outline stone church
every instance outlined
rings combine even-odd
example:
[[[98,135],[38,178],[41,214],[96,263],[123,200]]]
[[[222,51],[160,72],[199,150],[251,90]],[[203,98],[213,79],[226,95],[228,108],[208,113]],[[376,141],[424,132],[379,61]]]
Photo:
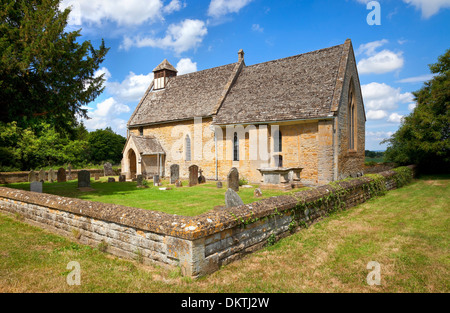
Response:
[[[177,75],[177,71],[166,59],[154,69],[154,78],[132,115],[128,123],[128,138],[123,151],[122,172],[129,179],[140,173],[149,178],[156,174],[168,177],[171,164],[179,164],[181,178],[187,178],[189,166],[195,164],[203,171],[203,176],[210,180],[224,180],[232,167],[238,168],[240,176],[255,184],[262,181],[262,169],[301,168],[301,182],[308,185],[320,185],[351,176],[359,176],[363,171],[365,148],[365,126],[366,118],[354,53],[351,40],[347,39],[343,44],[311,52],[249,66],[245,64],[243,50],[238,51],[238,62],[183,75]]]

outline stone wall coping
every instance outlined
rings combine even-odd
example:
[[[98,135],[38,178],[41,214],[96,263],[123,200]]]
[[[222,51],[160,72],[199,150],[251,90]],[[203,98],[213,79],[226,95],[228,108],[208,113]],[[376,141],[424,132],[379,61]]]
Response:
[[[312,202],[331,192],[336,192],[343,188],[347,190],[357,188],[373,180],[369,177],[364,176],[350,180],[336,182],[332,184],[301,191],[290,195],[282,195],[261,200],[250,204],[218,211],[210,211],[197,216],[186,216],[174,215],[162,212],[124,206],[64,197],[48,194],[38,193],[4,187],[0,187],[0,198],[4,198],[42,206],[91,218],[119,224],[138,229],[190,240],[196,240],[234,227],[242,223],[242,219],[246,221],[257,218],[262,218],[294,208],[301,202]],[[387,178],[397,174],[391,170],[379,174]]]

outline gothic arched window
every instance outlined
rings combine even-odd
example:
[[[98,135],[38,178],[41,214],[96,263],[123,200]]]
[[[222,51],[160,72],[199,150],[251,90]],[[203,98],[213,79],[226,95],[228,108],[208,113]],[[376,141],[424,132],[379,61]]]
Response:
[[[187,161],[191,161],[191,141],[189,135],[186,135],[185,142],[185,160]]]
[[[237,134],[235,131],[233,141],[233,161],[239,161],[239,139]]]

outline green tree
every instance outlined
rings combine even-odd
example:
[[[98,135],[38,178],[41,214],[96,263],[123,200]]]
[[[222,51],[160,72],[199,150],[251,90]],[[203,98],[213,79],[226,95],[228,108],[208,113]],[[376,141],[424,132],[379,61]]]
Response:
[[[94,74],[104,59],[108,50],[103,41],[98,49],[94,49],[90,41],[78,42],[81,30],[69,32],[66,31],[67,22],[70,8],[61,12],[59,8],[60,0],[5,0],[0,3],[0,121],[6,123],[17,121],[17,126],[25,128],[36,125],[44,121],[55,126],[58,131],[62,130],[71,131],[76,123],[77,116],[87,118],[87,111],[83,107],[94,100],[103,90],[104,75],[95,78]]]
[[[401,164],[417,164],[422,171],[429,172],[449,170],[450,160],[450,115],[449,111],[450,105],[450,48],[446,53],[439,57],[438,62],[429,66],[432,73],[435,74],[434,78],[424,84],[424,86],[414,94],[417,105],[413,112],[409,115],[405,117],[398,131],[390,138],[384,141],[389,144],[385,154],[388,160]]]
[[[109,127],[104,130],[100,129],[93,132],[89,133],[89,138],[88,140],[89,148],[88,148],[90,155],[89,157],[91,161],[98,164],[107,161],[117,164],[121,162],[122,156],[122,151],[126,142],[126,138],[113,132]]]

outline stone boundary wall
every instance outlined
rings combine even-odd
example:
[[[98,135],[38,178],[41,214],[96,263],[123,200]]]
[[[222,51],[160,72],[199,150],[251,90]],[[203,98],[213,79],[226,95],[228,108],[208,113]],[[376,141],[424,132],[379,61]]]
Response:
[[[146,263],[154,262],[165,265],[180,266],[184,276],[197,277],[211,273],[225,265],[263,247],[266,243],[285,237],[335,210],[343,210],[364,202],[376,195],[377,189],[389,190],[397,188],[397,172],[390,170],[377,175],[378,179],[366,176],[281,196],[268,198],[251,204],[219,211],[211,211],[198,216],[188,217],[167,214],[160,212],[70,198],[0,187],[0,212],[21,216],[24,221],[77,240],[81,243],[96,246],[102,245],[107,252],[121,257],[138,259]],[[410,167],[412,175],[409,179],[414,175],[414,167]]]
[[[19,183],[24,182],[28,182],[28,175],[30,171],[24,171],[20,172],[0,172],[0,184]],[[99,173],[102,178],[104,175],[104,170],[102,169],[86,169],[91,173],[91,177],[93,177],[95,173]],[[75,169],[77,170],[72,169],[71,173],[73,179],[77,179],[78,177],[78,172],[82,170],[80,169]],[[46,171],[46,182],[48,175],[48,171]],[[36,175],[37,176],[39,172],[40,171],[35,171]],[[58,168],[55,168],[54,171],[57,172]],[[68,174],[68,170],[66,168],[66,174]],[[118,175],[120,174],[115,173]]]

